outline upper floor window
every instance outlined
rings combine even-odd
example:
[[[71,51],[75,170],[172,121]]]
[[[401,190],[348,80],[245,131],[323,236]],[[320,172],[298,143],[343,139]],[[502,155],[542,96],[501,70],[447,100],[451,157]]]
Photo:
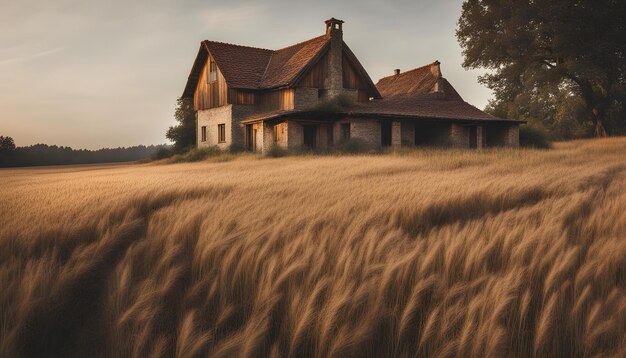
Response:
[[[214,61],[210,61],[209,72],[209,82],[213,82],[217,81],[217,67],[215,62]]]

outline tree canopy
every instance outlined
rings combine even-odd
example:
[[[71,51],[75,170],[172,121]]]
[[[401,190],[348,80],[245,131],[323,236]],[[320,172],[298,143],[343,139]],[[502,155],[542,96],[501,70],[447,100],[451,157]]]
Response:
[[[11,151],[15,149],[16,147],[13,138],[6,136],[0,136],[0,151]]]
[[[626,2],[622,0],[466,0],[464,4],[457,31],[457,36],[464,52],[464,67],[469,68],[483,68],[492,70],[480,80],[495,92],[495,98],[489,106],[500,115],[524,115],[546,120],[553,126],[557,120],[572,117],[581,118],[592,125],[597,136],[607,136],[607,125],[617,128],[624,125],[623,110],[626,86]]]
[[[193,104],[193,99],[180,97],[177,101],[177,106],[175,110],[174,117],[178,124],[169,128],[166,133],[166,138],[170,140],[174,143],[173,148],[175,152],[183,152],[193,147],[196,143],[196,119]]]
[[[42,144],[38,144],[22,147],[16,147],[13,141],[10,137],[6,137],[0,136],[0,167],[11,167],[32,166],[105,163],[133,161],[149,158],[159,151],[169,147],[165,145],[158,145],[125,147],[119,148],[105,148],[96,150],[76,149],[69,147]]]

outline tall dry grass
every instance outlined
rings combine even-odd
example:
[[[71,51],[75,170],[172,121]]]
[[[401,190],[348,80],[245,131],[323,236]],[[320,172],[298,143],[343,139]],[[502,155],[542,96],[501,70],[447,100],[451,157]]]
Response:
[[[562,143],[553,151],[501,150],[481,152],[421,151],[379,156],[262,158],[247,156],[225,163],[207,163],[2,170],[0,179],[0,356],[137,356],[221,357],[240,356],[344,357],[349,356],[529,357],[558,356],[626,356],[626,138]]]

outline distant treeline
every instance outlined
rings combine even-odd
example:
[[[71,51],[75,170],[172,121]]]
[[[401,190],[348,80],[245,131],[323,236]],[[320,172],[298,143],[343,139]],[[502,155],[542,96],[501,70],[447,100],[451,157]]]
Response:
[[[30,146],[0,149],[0,167],[11,167],[34,166],[57,165],[82,164],[135,161],[152,157],[159,151],[167,150],[170,147],[166,145],[154,145],[146,146],[142,145],[130,147],[112,148],[107,148],[95,150],[77,149],[53,145],[38,144]]]

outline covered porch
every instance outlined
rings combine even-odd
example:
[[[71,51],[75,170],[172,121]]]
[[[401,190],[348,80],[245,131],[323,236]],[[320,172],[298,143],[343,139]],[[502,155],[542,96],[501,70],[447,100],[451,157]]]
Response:
[[[298,115],[286,115],[241,122],[245,129],[245,148],[249,151],[265,152],[275,145],[286,150],[303,150],[322,151],[330,149],[347,140],[356,139],[362,142],[368,150],[397,149],[404,147],[438,147],[479,149],[487,147],[509,146],[514,147],[519,146],[519,122],[483,121],[460,121],[439,119],[391,118],[353,116],[342,114],[299,113]]]

